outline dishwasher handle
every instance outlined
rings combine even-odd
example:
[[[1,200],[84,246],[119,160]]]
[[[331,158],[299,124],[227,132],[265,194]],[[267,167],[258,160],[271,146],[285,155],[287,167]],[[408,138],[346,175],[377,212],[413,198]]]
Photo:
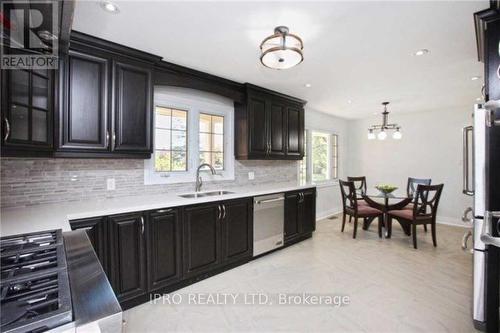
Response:
[[[284,201],[285,198],[283,197],[277,197],[279,198],[268,199],[260,200],[256,200],[256,204],[262,204],[275,202],[280,201]]]

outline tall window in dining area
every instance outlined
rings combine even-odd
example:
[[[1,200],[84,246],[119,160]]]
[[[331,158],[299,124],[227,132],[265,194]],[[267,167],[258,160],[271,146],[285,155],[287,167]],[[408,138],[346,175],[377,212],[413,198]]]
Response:
[[[224,170],[224,117],[222,116],[200,113],[199,118],[199,145],[200,163],[209,163],[217,170]]]
[[[338,178],[338,135],[317,131],[307,130],[305,134],[305,155],[299,166],[299,179],[301,183],[309,182],[316,183],[322,183],[334,180]]]
[[[187,171],[187,111],[176,109],[161,107],[157,106],[155,109],[155,150],[154,154],[155,160],[155,172]]]

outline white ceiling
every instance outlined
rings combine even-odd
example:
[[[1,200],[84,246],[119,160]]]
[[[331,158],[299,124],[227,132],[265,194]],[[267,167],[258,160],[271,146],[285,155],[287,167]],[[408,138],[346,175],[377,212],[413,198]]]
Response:
[[[482,80],[472,81],[471,76],[482,75],[482,65],[477,60],[473,19],[474,12],[488,7],[488,0],[468,2],[415,2],[214,2],[120,1],[115,1],[120,10],[120,14],[110,14],[101,9],[98,2],[90,1],[77,2],[73,29],[156,54],[169,61],[240,82],[248,82],[308,100],[308,107],[346,118],[362,118],[382,110],[380,103],[386,100],[392,102],[388,109],[395,113],[425,111],[446,108],[469,108],[480,95]],[[279,25],[285,25],[304,39],[304,62],[294,68],[282,71],[270,70],[259,63],[259,43]],[[412,54],[420,48],[430,49],[429,55],[418,57]],[[305,83],[310,83],[313,87],[305,88]]]

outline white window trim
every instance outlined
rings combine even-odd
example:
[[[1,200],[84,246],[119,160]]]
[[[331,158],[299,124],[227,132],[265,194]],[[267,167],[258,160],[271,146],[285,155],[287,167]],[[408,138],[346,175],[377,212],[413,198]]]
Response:
[[[316,185],[319,187],[326,187],[339,184],[338,183],[340,172],[340,164],[339,157],[340,153],[339,134],[335,132],[329,131],[306,128],[305,130],[305,134],[307,142],[306,149],[306,183]],[[331,135],[337,135],[337,178],[333,178],[323,181],[319,181],[313,182],[312,179],[312,132],[330,135],[329,141],[330,143],[330,148],[328,153],[330,160],[330,167],[328,171],[330,176],[331,176],[333,170],[333,166],[332,139]],[[300,182],[300,163],[297,164],[298,175],[298,179]]]
[[[154,107],[159,106],[189,111],[188,112],[187,119],[187,171],[161,172],[156,172],[154,168],[155,154],[154,150],[150,159],[144,161],[144,185],[161,184],[168,184],[194,182],[196,175],[196,170],[199,165],[199,115],[200,113],[224,116],[224,170],[217,170],[216,176],[207,171],[203,171],[203,178],[204,182],[218,181],[223,180],[234,180],[234,128],[233,124],[234,110],[234,106],[232,101],[220,96],[191,89],[171,87],[155,87],[154,98]],[[153,123],[155,123],[155,111],[153,114]]]

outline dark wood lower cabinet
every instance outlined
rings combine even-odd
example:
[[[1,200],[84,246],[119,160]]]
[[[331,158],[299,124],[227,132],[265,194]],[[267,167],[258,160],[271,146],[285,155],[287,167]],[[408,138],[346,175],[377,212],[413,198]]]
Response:
[[[286,193],[285,198],[285,227],[284,225],[285,233],[284,235],[285,239],[285,245],[295,242],[296,240],[308,235],[314,231],[316,227],[316,189],[307,189],[305,190]]]
[[[223,203],[223,222],[222,227],[223,236],[222,238],[223,246],[222,253],[224,263],[234,262],[246,258],[251,258],[253,253],[253,200],[245,198],[241,200],[236,200]]]
[[[152,294],[159,294],[173,291],[251,260],[253,253],[253,197],[142,212],[138,212],[101,217],[83,219],[70,222],[72,229],[85,229],[99,258],[118,299],[124,309],[146,302]],[[315,188],[286,193],[285,210],[285,244],[288,245],[311,236],[315,228]]]
[[[180,213],[177,208],[159,210],[149,213],[147,217],[146,232],[146,238],[148,273],[148,290],[153,290],[164,287],[179,281],[182,275],[182,268],[181,263],[182,259],[181,236],[182,238]]]
[[[109,246],[110,250],[109,259],[110,282],[120,302],[139,296],[147,292],[146,273],[146,257],[144,237],[145,223],[142,213],[133,213],[130,214],[117,215],[108,217]]]
[[[220,264],[221,260],[221,221],[222,209],[219,202],[207,204],[187,207],[184,210],[184,233],[183,238],[184,277],[191,277],[209,271]]]
[[[300,196],[298,192],[291,192],[286,194],[285,195],[285,208],[284,235],[285,243],[294,238],[298,237],[299,233],[299,196]]]
[[[71,222],[71,226],[72,230],[85,230],[90,240],[98,258],[106,274],[108,274],[108,270],[107,245],[107,241],[105,238],[107,234],[106,231],[106,217],[98,217],[96,218],[91,218],[83,219]]]

